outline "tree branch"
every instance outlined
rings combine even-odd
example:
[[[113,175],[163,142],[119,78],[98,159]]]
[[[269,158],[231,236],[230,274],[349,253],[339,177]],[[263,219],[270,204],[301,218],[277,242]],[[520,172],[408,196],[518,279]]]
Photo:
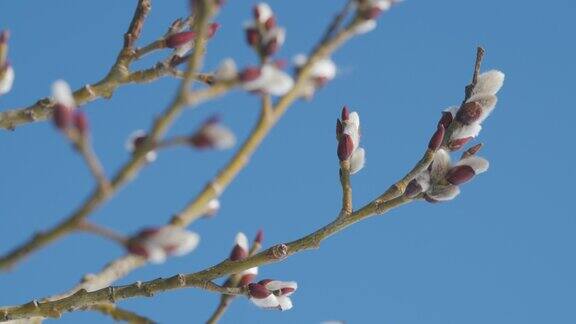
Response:
[[[189,90],[193,77],[201,64],[201,60],[204,53],[205,38],[201,37],[197,40],[193,55],[190,58],[187,70],[175,100],[154,123],[147,137],[147,141],[135,152],[132,157],[118,172],[111,182],[109,191],[105,193],[96,188],[86,201],[74,212],[67,218],[46,232],[36,234],[32,239],[0,258],[0,269],[9,268],[32,252],[75,230],[80,222],[104,202],[125,183],[134,178],[139,169],[146,164],[145,155],[164,134],[177,116],[186,105],[196,105],[205,100],[219,95],[233,87],[237,83],[234,81],[219,83],[212,87],[192,93]],[[199,15],[195,27],[201,36],[206,32],[206,26],[211,14],[210,7],[203,15]]]
[[[306,64],[299,71],[293,89],[279,99],[273,108],[271,116],[267,117],[261,114],[259,120],[246,140],[230,161],[202,191],[176,215],[172,218],[169,224],[185,227],[203,215],[210,200],[219,196],[244,167],[251,156],[255,151],[274,125],[293,102],[298,99],[301,89],[307,80],[311,68],[315,62],[328,56],[342,44],[355,35],[354,30],[362,21],[358,16],[346,27],[331,38],[315,46]],[[88,277],[69,291],[55,297],[69,296],[80,289],[93,290],[110,285],[115,281],[125,276],[133,270],[147,264],[143,257],[132,255],[126,255],[115,260],[106,265],[101,271]],[[219,86],[216,84],[213,88]]]
[[[5,321],[36,316],[51,317],[60,317],[62,313],[71,311],[105,302],[115,303],[121,300],[138,296],[151,297],[156,293],[189,287],[194,287],[223,294],[236,295],[247,295],[246,287],[239,288],[218,286],[209,280],[231,274],[238,273],[246,269],[282,260],[298,252],[319,247],[321,242],[327,238],[355,223],[378,213],[385,213],[390,210],[414,200],[404,196],[382,203],[374,201],[345,218],[338,217],[335,221],[302,238],[286,244],[278,244],[253,256],[237,261],[226,260],[214,266],[202,271],[186,275],[179,274],[166,279],[161,278],[145,282],[138,282],[124,286],[112,286],[89,292],[84,289],[79,290],[73,294],[58,300],[42,302],[34,301],[18,306],[0,308],[0,321]]]

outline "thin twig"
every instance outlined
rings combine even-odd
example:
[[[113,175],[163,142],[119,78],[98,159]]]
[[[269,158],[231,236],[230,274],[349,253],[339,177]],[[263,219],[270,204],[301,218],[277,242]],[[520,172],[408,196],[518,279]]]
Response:
[[[42,302],[36,301],[18,306],[0,308],[0,321],[5,321],[36,316],[51,317],[59,317],[62,313],[83,307],[87,307],[104,302],[116,302],[121,300],[138,296],[145,296],[150,297],[157,293],[175,289],[194,287],[223,294],[236,295],[247,295],[246,287],[227,287],[219,286],[211,282],[212,279],[239,272],[254,267],[282,260],[296,253],[310,249],[318,248],[321,242],[327,238],[355,223],[374,215],[385,213],[390,210],[414,200],[404,196],[402,196],[382,204],[376,205],[372,202],[349,216],[345,218],[339,218],[316,231],[302,238],[286,244],[278,244],[253,256],[237,261],[226,260],[205,270],[186,275],[181,274],[165,279],[157,279],[145,282],[138,282],[124,286],[117,286],[104,288],[90,292],[82,289],[69,296],[57,300]]]
[[[109,239],[118,243],[121,245],[125,245],[128,240],[127,237],[117,232],[88,221],[86,220],[82,220],[77,227],[77,229],[83,231],[95,234],[102,237]]]
[[[224,83],[190,94],[189,89],[197,69],[201,64],[201,60],[204,54],[205,39],[201,36],[196,43],[193,55],[191,55],[188,66],[176,98],[160,117],[156,119],[148,133],[147,140],[133,155],[131,159],[121,168],[111,182],[110,192],[114,192],[135,176],[139,169],[146,164],[145,154],[152,149],[153,145],[164,135],[168,128],[186,105],[195,105],[205,100],[216,96],[228,90],[236,84],[232,82]],[[67,218],[48,231],[36,234],[32,239],[0,258],[0,269],[5,269],[10,267],[32,252],[54,241],[60,237],[75,230],[79,223],[110,197],[110,194],[106,194],[97,188],[82,205]],[[206,32],[210,9],[197,20],[196,30],[202,35]]]
[[[346,160],[340,162],[340,169],[339,173],[342,190],[342,204],[341,217],[347,216],[351,214],[353,210],[352,191],[350,180],[350,162]]]
[[[259,120],[246,140],[230,161],[196,197],[171,219],[170,224],[185,227],[203,215],[210,200],[219,196],[244,167],[247,162],[274,125],[281,117],[292,103],[299,98],[301,88],[307,81],[311,66],[319,60],[329,55],[347,40],[355,35],[354,30],[363,20],[355,18],[348,26],[324,43],[315,47],[307,62],[299,71],[293,89],[280,98],[272,110],[272,115],[268,118],[261,114]],[[134,255],[126,255],[115,260],[106,265],[100,272],[91,276],[65,293],[54,297],[68,296],[81,289],[94,290],[111,284],[115,281],[125,276],[133,270],[146,264],[145,259]],[[218,88],[219,83],[211,88]]]
[[[103,167],[101,163],[93,149],[87,136],[81,136],[77,138],[75,146],[85,161],[90,171],[97,183],[100,189],[104,195],[108,195],[111,191],[111,185],[106,175]]]

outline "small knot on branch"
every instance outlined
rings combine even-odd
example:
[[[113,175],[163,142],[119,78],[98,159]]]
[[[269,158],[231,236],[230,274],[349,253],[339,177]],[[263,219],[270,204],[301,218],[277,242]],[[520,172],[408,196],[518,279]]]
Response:
[[[280,244],[273,246],[271,249],[270,254],[274,259],[279,260],[284,258],[287,257],[288,250],[288,246],[285,244]]]

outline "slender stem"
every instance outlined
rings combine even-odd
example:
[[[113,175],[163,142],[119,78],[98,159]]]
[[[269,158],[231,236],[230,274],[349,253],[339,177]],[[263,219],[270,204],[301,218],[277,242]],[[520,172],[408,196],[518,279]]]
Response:
[[[225,287],[214,284],[211,280],[223,276],[240,272],[246,269],[282,260],[298,252],[319,247],[322,241],[353,224],[378,213],[385,213],[394,208],[410,202],[411,198],[402,196],[384,203],[378,203],[374,201],[345,218],[339,218],[314,232],[290,243],[276,245],[264,251],[241,260],[235,261],[226,260],[214,266],[198,272],[186,275],[179,274],[166,279],[157,279],[145,282],[138,282],[124,286],[112,286],[89,292],[82,289],[69,296],[57,300],[42,302],[35,301],[18,306],[0,308],[0,321],[5,321],[36,316],[51,317],[59,317],[64,312],[105,302],[116,302],[121,300],[138,296],[152,296],[156,293],[169,290],[193,287],[228,295],[247,295],[247,287]]]
[[[104,169],[101,163],[93,149],[87,136],[79,136],[75,142],[75,146],[85,161],[90,171],[97,183],[99,187],[103,194],[108,195],[112,190],[110,182],[107,177],[105,173]]]
[[[205,211],[210,200],[219,196],[222,192],[243,168],[273,126],[293,102],[298,99],[303,85],[308,79],[309,71],[315,62],[329,55],[347,40],[355,35],[354,29],[363,21],[357,17],[346,27],[324,43],[317,45],[309,56],[309,61],[299,70],[293,89],[280,98],[272,110],[272,115],[268,117],[261,114],[259,120],[246,140],[230,161],[196,197],[171,219],[170,224],[184,227],[202,216]],[[107,264],[101,271],[80,283],[65,293],[51,297],[51,299],[68,296],[81,289],[93,290],[110,285],[115,281],[125,276],[133,270],[146,264],[145,259],[134,255],[128,255],[119,258]],[[209,89],[216,89],[230,85],[223,83],[218,83]]]
[[[86,220],[82,220],[77,227],[77,229],[83,231],[95,234],[102,237],[109,239],[118,243],[123,246],[125,245],[128,240],[126,236],[119,233],[108,228],[106,228]]]
[[[352,191],[350,180],[350,161],[340,161],[340,170],[339,172],[343,195],[342,193],[342,206],[341,217],[347,216],[351,214],[353,210]]]
[[[130,160],[124,165],[112,180],[110,186],[110,193],[115,192],[128,181],[134,178],[138,170],[146,164],[145,154],[153,148],[153,143],[157,142],[164,135],[168,128],[187,104],[197,104],[202,101],[218,95],[231,88],[235,83],[224,83],[190,94],[190,87],[205,51],[204,49],[205,39],[201,36],[196,43],[193,55],[191,55],[187,69],[184,74],[184,78],[175,99],[162,115],[156,119],[148,133],[147,140],[132,156]],[[78,224],[111,196],[96,188],[83,205],[67,218],[46,232],[36,234],[32,239],[0,258],[0,269],[5,269],[10,267],[32,252],[54,241],[62,236],[75,230]],[[205,34],[212,9],[208,6],[206,11],[198,17],[194,28],[201,35]]]

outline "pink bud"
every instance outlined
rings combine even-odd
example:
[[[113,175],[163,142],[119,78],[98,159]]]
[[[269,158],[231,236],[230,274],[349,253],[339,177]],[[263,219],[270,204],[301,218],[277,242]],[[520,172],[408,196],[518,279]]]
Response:
[[[262,284],[256,283],[250,283],[248,286],[249,293],[252,298],[261,299],[267,298],[267,297],[271,295],[271,292],[266,289]]]
[[[54,107],[53,119],[56,127],[61,130],[65,130],[71,124],[72,120],[72,114],[71,109],[61,104],[57,103]]]
[[[264,24],[264,26],[266,30],[270,30],[276,26],[276,21],[275,16],[270,16],[272,17],[268,18]]]
[[[283,295],[292,293],[297,289],[295,289],[291,287],[284,287],[286,288],[281,288],[280,292],[282,296]]]
[[[260,43],[261,39],[261,38],[260,34],[257,29],[253,28],[247,28],[245,32],[246,32],[246,39],[247,43],[251,46],[256,46]]]
[[[192,40],[196,37],[196,33],[192,31],[187,31],[183,32],[177,33],[171,35],[166,38],[165,43],[166,41],[166,46],[170,48],[175,48],[179,47]]]
[[[259,281],[258,284],[265,286],[269,283],[275,280],[272,279],[263,279]]]
[[[439,123],[436,131],[431,138],[427,147],[431,150],[436,151],[441,145],[444,138],[445,130],[443,125]]]
[[[247,257],[247,251],[237,244],[236,244],[233,249],[230,255],[229,259],[232,261],[236,261],[244,259]]]
[[[352,139],[349,134],[344,134],[341,138],[338,145],[337,152],[340,161],[343,161],[348,160],[352,153],[354,148],[354,145]]]
[[[216,33],[220,27],[220,24],[218,23],[211,23],[208,28],[207,38],[212,38]]]
[[[470,180],[474,177],[475,173],[474,169],[467,165],[461,165],[453,168],[449,170],[446,176],[446,180],[450,183],[454,185],[459,185],[466,182]]]
[[[422,187],[414,178],[408,185],[405,190],[404,195],[408,197],[413,197],[422,192]]]
[[[277,52],[278,48],[279,48],[277,39],[272,39],[264,46],[263,53],[266,56],[270,56]]]
[[[452,123],[453,119],[452,113],[449,111],[444,111],[443,113],[442,111],[442,116],[440,120],[439,119],[439,124],[443,125],[443,126],[446,130],[450,125]]]
[[[239,77],[240,81],[245,82],[253,81],[259,77],[260,77],[261,73],[261,69],[258,67],[249,67],[240,73]]]
[[[261,244],[263,240],[263,230],[259,229],[257,233],[254,241],[256,243]]]
[[[474,155],[482,148],[483,145],[482,142],[471,147],[462,154],[461,159]]]
[[[456,120],[461,123],[465,125],[469,125],[475,122],[481,117],[482,113],[482,106],[477,102],[467,102],[457,111],[456,116]]]
[[[87,135],[89,129],[89,125],[88,120],[85,114],[81,111],[76,111],[73,116],[73,123],[75,127],[82,137]]]
[[[341,117],[342,121],[347,121],[349,118],[350,113],[348,108],[349,107],[345,106],[342,108]]]
[[[336,137],[339,141],[339,139],[342,134],[343,130],[343,126],[341,121],[339,120],[341,119],[337,119],[336,128]]]
[[[374,6],[364,12],[363,13],[362,15],[364,19],[369,20],[376,19],[382,12],[382,10],[376,6]]]
[[[245,286],[249,284],[253,281],[256,276],[257,275],[251,274],[246,274],[242,276],[238,285],[239,287]]]
[[[144,258],[148,258],[149,256],[148,250],[139,242],[136,240],[129,240],[126,246],[126,249],[132,254],[138,255]]]
[[[8,30],[2,30],[4,31],[0,32],[0,44],[2,44],[7,43],[10,37],[10,34]]]
[[[451,140],[449,144],[448,145],[450,149],[450,150],[455,151],[460,149],[474,137],[465,137],[467,138],[463,138]]]

